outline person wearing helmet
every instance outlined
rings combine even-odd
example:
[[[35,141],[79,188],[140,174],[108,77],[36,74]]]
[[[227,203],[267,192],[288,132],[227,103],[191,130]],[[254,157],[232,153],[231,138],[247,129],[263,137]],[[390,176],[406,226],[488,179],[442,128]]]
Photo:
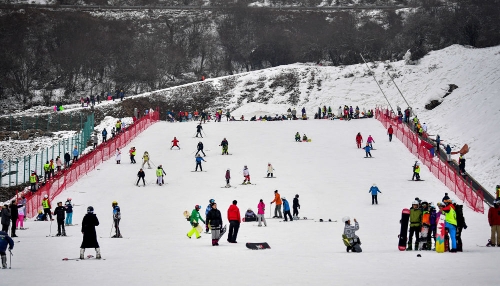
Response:
[[[50,202],[48,198],[48,195],[44,195],[44,198],[42,200],[42,207],[45,215],[48,215],[51,221],[53,221],[52,215],[51,212],[51,206]]]
[[[31,192],[36,192],[36,185],[38,181],[38,176],[37,176],[35,171],[31,171],[31,174],[29,178],[30,180]]]
[[[381,192],[378,188],[375,183],[374,183],[368,192],[372,194],[372,205],[377,204],[378,206],[378,201],[377,197],[378,193],[382,193]]]
[[[415,243],[415,250],[418,250],[419,235],[421,226],[422,216],[422,212],[420,208],[419,209],[419,204],[416,200],[412,202],[412,207],[410,210],[410,224],[408,242],[408,246],[406,250],[408,251],[412,250],[412,240],[414,233],[416,238]]]
[[[209,221],[207,217],[208,214],[212,207],[212,204],[216,202],[215,201],[214,199],[210,199],[209,202],[209,203],[206,208],[205,214],[206,220],[204,221]],[[205,226],[205,233],[209,233],[209,226],[207,223]]]
[[[190,222],[192,226],[192,229],[187,233],[187,237],[190,238],[191,238],[193,234],[195,234],[197,239],[201,238],[201,235],[200,235],[198,230],[197,229],[200,219],[205,225],[206,223],[201,217],[199,213],[199,211],[201,208],[201,206],[200,205],[196,205],[192,212],[191,211]]]
[[[417,161],[415,161],[415,164],[413,166],[413,172],[412,181],[416,178],[417,181],[420,181],[420,163]]]
[[[172,145],[170,149],[172,150],[173,147],[177,147],[180,151],[180,146],[178,145],[179,141],[174,135],[174,139],[170,142],[172,142]]]
[[[224,138],[219,146],[222,146],[222,155],[227,154],[225,155],[229,155],[228,152],[228,140],[227,142],[226,138]]]
[[[226,171],[225,176],[226,182],[226,186],[224,187],[229,188],[231,187],[230,182],[231,177],[230,173],[230,169],[228,168]]]
[[[365,150],[365,158],[372,157],[371,152],[370,153],[371,147],[370,148],[369,143],[366,143],[366,145],[363,149]]]
[[[204,147],[202,142],[200,141],[197,145],[197,151],[195,155],[196,156],[198,155],[200,151],[203,153],[203,156],[207,156],[206,155],[203,150]]]
[[[203,129],[203,127],[201,125],[201,120],[200,122],[196,127],[197,131],[196,136],[197,138],[199,134],[201,138],[203,138],[202,133],[201,133]],[[204,121],[205,119],[203,117],[203,113],[205,112],[202,112],[202,117]]]
[[[156,170],[157,181],[156,183],[160,186],[162,186],[164,182],[163,178],[164,174],[165,176],[166,174],[162,168],[162,167],[163,166],[159,165]]]
[[[121,213],[120,208],[117,201],[113,201],[112,203],[113,213],[113,219],[115,231],[115,235],[112,236],[112,238],[122,238],[121,231],[120,233],[119,225],[121,218]]]
[[[6,231],[0,231],[0,256],[3,270],[7,268],[7,259],[6,254],[7,246],[10,252],[14,247],[14,242],[11,237],[10,237]]]
[[[373,145],[371,144],[375,143],[375,142],[372,136],[370,134],[367,139],[367,143],[368,143],[371,149],[373,149]]]
[[[273,178],[273,173],[274,169],[272,165],[270,164],[272,163],[268,163],[267,170],[267,177],[269,177]]]
[[[146,163],[148,164],[148,168],[151,169],[150,162],[150,157],[148,152],[146,151],[145,151],[142,158],[143,158],[143,163],[141,167],[141,168],[145,168],[144,167]]]
[[[200,171],[204,171],[202,169],[202,165],[201,161],[203,161],[208,162],[206,161],[198,154],[194,157],[196,157],[196,165],[195,172],[198,171],[198,166],[200,169]]]
[[[299,213],[298,209],[300,209],[299,199],[299,195],[297,194],[296,194],[293,200],[292,206],[293,208],[293,213],[292,215],[294,219],[298,219],[298,215]]]
[[[81,230],[83,237],[82,243],[80,247],[80,259],[84,259],[84,253],[86,248],[94,248],[96,251],[96,259],[101,259],[101,256],[99,244],[97,240],[96,230],[95,227],[99,225],[99,221],[97,217],[94,213],[94,209],[91,205],[87,209],[87,213],[84,217],[82,221],[82,225]]]
[[[363,251],[362,250],[360,246],[361,244],[359,237],[354,233],[358,230],[359,230],[359,224],[355,218],[353,219],[355,224],[351,226],[350,218],[347,216],[342,219],[344,223],[344,231],[343,233],[348,241],[350,245],[351,246],[347,246],[346,251],[348,252],[350,251],[359,253]]]
[[[244,180],[242,184],[243,185],[247,184],[251,184],[250,180],[250,176],[249,171],[247,165],[245,165],[243,171]]]
[[[65,225],[68,226],[72,225],[72,224],[73,206],[71,202],[72,199],[70,198],[69,197],[65,203],[65,207],[66,215]]]
[[[286,197],[282,197],[283,208],[284,214],[284,221],[287,222],[287,215],[290,219],[290,221],[293,221],[293,218],[290,212],[290,206]]]
[[[217,209],[217,203],[215,203],[215,201],[211,200],[212,202],[211,201],[210,211],[207,213],[206,218],[207,224],[205,225],[210,225],[210,226],[212,233],[212,246],[219,246],[218,242],[220,238],[220,232],[223,224],[221,212]]]
[[[443,203],[446,205],[442,208],[442,212],[445,216],[445,226],[448,231],[451,241],[452,245],[451,246],[450,252],[457,252],[456,234],[457,226],[457,217],[455,209],[455,205],[453,204],[451,200],[447,200]]]
[[[491,230],[491,237],[489,242],[487,246],[496,246],[500,247],[500,199],[496,199],[493,203],[493,207],[490,207],[489,211],[488,212],[488,220]]]

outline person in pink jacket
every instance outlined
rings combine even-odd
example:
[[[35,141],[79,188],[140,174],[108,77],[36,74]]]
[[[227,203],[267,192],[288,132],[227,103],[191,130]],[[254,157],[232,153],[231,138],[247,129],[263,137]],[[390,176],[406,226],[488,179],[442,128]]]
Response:
[[[264,216],[265,212],[265,204],[263,201],[263,199],[260,199],[260,201],[258,205],[258,212],[257,216],[259,224],[258,225],[260,228],[262,225],[262,221],[264,224],[264,226],[267,226],[267,224]]]

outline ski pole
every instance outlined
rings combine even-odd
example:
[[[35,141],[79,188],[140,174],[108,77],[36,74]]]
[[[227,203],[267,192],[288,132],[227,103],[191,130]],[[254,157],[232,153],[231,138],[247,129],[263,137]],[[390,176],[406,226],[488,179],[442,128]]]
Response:
[[[11,263],[12,257],[13,255],[11,250],[9,249],[10,254],[9,263],[9,269],[11,269]]]
[[[51,221],[49,231],[49,238],[51,236],[51,232],[52,220]],[[49,216],[49,218],[50,218],[50,217]]]

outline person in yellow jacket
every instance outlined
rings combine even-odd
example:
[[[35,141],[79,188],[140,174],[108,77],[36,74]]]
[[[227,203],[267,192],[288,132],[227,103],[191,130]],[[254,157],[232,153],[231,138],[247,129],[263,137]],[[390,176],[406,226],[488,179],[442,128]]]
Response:
[[[415,161],[415,164],[413,166],[413,172],[412,181],[416,178],[417,181],[420,181],[420,163],[417,161]]]
[[[159,165],[156,170],[157,182],[158,185],[161,186],[164,184],[163,177],[164,173],[166,176],[166,174],[162,168],[162,165]]]
[[[135,159],[136,151],[135,147],[132,147],[129,151],[130,159],[132,164],[135,164],[136,163]]]
[[[51,206],[50,202],[48,198],[48,195],[44,195],[44,199],[42,201],[42,207],[46,216],[48,215],[51,221],[53,221],[52,215],[51,212]]]
[[[119,119],[115,125],[116,132],[117,134],[120,133],[121,129],[121,122]]]
[[[47,162],[43,165],[44,173],[44,179],[46,182],[49,178],[50,180],[50,166],[49,161],[45,161]]]
[[[52,158],[49,163],[49,169],[50,175],[53,179],[55,172],[55,166],[54,161]]]
[[[455,207],[451,200],[445,200],[444,202],[446,205],[442,210],[445,216],[445,227],[448,229],[450,238],[451,238],[452,246],[450,250],[450,252],[457,252],[456,235],[457,225],[457,221]]]
[[[35,172],[36,171],[32,171],[30,177],[31,192],[35,192],[36,190],[36,185],[38,178]]]
[[[150,162],[149,163],[150,158],[149,157],[149,153],[146,151],[145,151],[142,158],[143,159],[143,163],[141,168],[144,168],[144,166],[147,162],[148,165],[148,168],[151,169]]]
[[[270,204],[276,203],[275,210],[273,218],[282,218],[282,214],[281,209],[282,205],[282,201],[279,193],[278,190],[276,190],[274,191],[275,197],[274,199]]]

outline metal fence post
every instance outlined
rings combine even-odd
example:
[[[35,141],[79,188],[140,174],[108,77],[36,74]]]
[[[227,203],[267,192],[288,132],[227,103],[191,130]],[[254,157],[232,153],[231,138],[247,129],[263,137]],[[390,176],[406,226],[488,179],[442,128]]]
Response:
[[[47,118],[47,130],[46,130],[48,133],[49,129],[49,125],[51,116],[49,115]]]
[[[18,169],[19,161],[17,158],[16,163],[16,187],[18,184],[18,172],[19,174]]]
[[[10,158],[8,162],[9,164],[9,171],[8,182],[9,180],[8,184],[9,188],[11,185],[11,162]]]
[[[35,154],[35,171],[36,171],[38,160],[38,154]]]

